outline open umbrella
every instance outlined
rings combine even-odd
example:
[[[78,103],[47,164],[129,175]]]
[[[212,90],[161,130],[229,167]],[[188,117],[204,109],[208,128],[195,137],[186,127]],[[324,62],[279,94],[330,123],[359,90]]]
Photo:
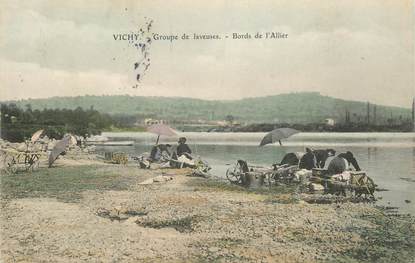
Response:
[[[300,132],[300,131],[290,128],[278,128],[266,134],[262,140],[259,146],[263,146],[267,144],[271,144],[276,142],[277,140],[281,146],[282,145],[281,140],[289,137],[295,134]]]
[[[43,129],[37,131],[32,135],[31,140],[32,144],[33,143],[37,141],[42,135],[44,131]]]
[[[149,126],[147,129],[148,132],[154,133],[158,135],[157,139],[156,144],[158,144],[160,136],[162,135],[167,136],[172,136],[177,135],[176,131],[167,125],[163,124],[156,124]]]
[[[58,157],[61,154],[67,149],[65,148],[71,144],[71,136],[65,136],[64,138],[56,143],[49,155],[48,161],[49,165],[49,167],[51,167],[53,163]]]

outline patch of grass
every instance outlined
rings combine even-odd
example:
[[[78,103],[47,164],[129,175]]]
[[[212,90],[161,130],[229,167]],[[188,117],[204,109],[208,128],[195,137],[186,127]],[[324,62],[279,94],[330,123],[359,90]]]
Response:
[[[133,176],[124,175],[114,169],[107,169],[100,166],[93,165],[91,166],[61,167],[46,169],[40,169],[32,173],[21,173],[9,175],[3,175],[0,177],[1,183],[1,197],[4,199],[34,197],[52,197],[67,202],[75,202],[79,200],[81,196],[81,192],[87,190],[127,190],[130,184],[137,179]]]
[[[225,181],[214,180],[210,180],[195,178],[195,180],[190,180],[187,184],[190,186],[195,187],[195,191],[201,190],[206,191],[226,191],[243,193],[260,195],[263,196],[262,201],[269,203],[275,203],[288,204],[297,203],[298,201],[295,195],[298,191],[298,185],[274,185],[270,187],[266,186],[259,188],[245,188],[245,187],[229,183]]]
[[[245,242],[241,239],[237,239],[233,238],[224,237],[219,239],[214,242],[213,246],[222,247],[220,248],[225,248],[237,246],[242,244]]]
[[[184,233],[188,233],[193,231],[193,225],[198,219],[197,217],[193,216],[187,216],[187,217],[175,219],[158,221],[137,222],[137,225],[138,224],[144,227],[154,228],[157,229],[170,227],[173,228],[179,232]]]
[[[194,187],[197,192],[197,190],[212,191],[222,191],[241,192],[245,192],[248,190],[247,189],[243,187],[238,185],[232,184],[222,181],[211,179],[208,180],[199,178],[192,178],[192,180],[189,180],[186,184],[189,186]]]
[[[273,195],[269,197],[264,200],[265,203],[270,203],[287,204],[291,204],[298,203],[298,199],[296,198],[294,194],[290,193],[288,194],[281,194]]]
[[[144,211],[137,211],[131,210],[127,210],[125,213],[126,215],[131,216],[144,216],[148,214],[148,212]]]
[[[366,220],[367,220],[376,225],[375,228],[352,229],[351,231],[359,233],[361,235],[363,242],[358,248],[350,251],[338,260],[341,262],[348,262],[352,261],[365,262],[412,262],[415,257],[415,218],[411,216],[409,217],[400,217],[398,218],[382,213],[378,215],[366,215],[361,217]]]

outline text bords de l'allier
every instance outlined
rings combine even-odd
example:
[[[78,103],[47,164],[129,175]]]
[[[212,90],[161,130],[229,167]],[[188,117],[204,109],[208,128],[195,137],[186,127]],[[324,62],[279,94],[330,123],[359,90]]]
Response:
[[[189,34],[185,33],[181,34],[170,34],[156,33],[152,34],[152,39],[156,41],[169,41],[171,42],[181,40],[209,40],[232,39],[238,40],[245,39],[288,39],[288,33],[278,32],[266,32],[262,33],[258,32],[253,34],[249,33],[234,33],[227,35],[222,36],[218,34],[201,34],[193,33]],[[135,41],[141,38],[141,34],[137,33],[118,33],[113,35],[114,40]]]

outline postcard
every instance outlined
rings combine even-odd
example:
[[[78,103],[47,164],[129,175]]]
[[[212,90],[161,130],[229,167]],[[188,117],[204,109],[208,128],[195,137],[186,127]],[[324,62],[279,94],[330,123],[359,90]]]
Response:
[[[335,0],[194,1],[184,0],[19,1],[0,0],[0,191],[1,209],[0,222],[1,262],[414,262],[415,252],[415,69],[414,0]]]

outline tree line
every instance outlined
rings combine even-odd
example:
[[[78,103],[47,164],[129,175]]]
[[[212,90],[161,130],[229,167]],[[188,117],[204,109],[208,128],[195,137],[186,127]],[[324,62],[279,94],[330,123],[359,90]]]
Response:
[[[338,123],[331,126],[320,123],[297,124],[285,123],[268,123],[250,124],[245,126],[235,127],[229,130],[235,132],[268,132],[274,129],[279,128],[287,127],[296,129],[305,132],[411,132],[413,128],[413,124],[408,121],[399,123],[379,124],[357,123]]]
[[[102,130],[110,128],[115,122],[110,115],[101,113],[91,107],[86,110],[80,107],[73,109],[53,109],[33,110],[30,104],[26,105],[24,109],[20,108],[15,104],[1,104],[1,138],[13,142],[20,142],[30,138],[32,134],[38,130],[43,129],[46,135],[50,138],[61,139],[65,133],[69,133],[81,136],[95,135],[101,133]]]

